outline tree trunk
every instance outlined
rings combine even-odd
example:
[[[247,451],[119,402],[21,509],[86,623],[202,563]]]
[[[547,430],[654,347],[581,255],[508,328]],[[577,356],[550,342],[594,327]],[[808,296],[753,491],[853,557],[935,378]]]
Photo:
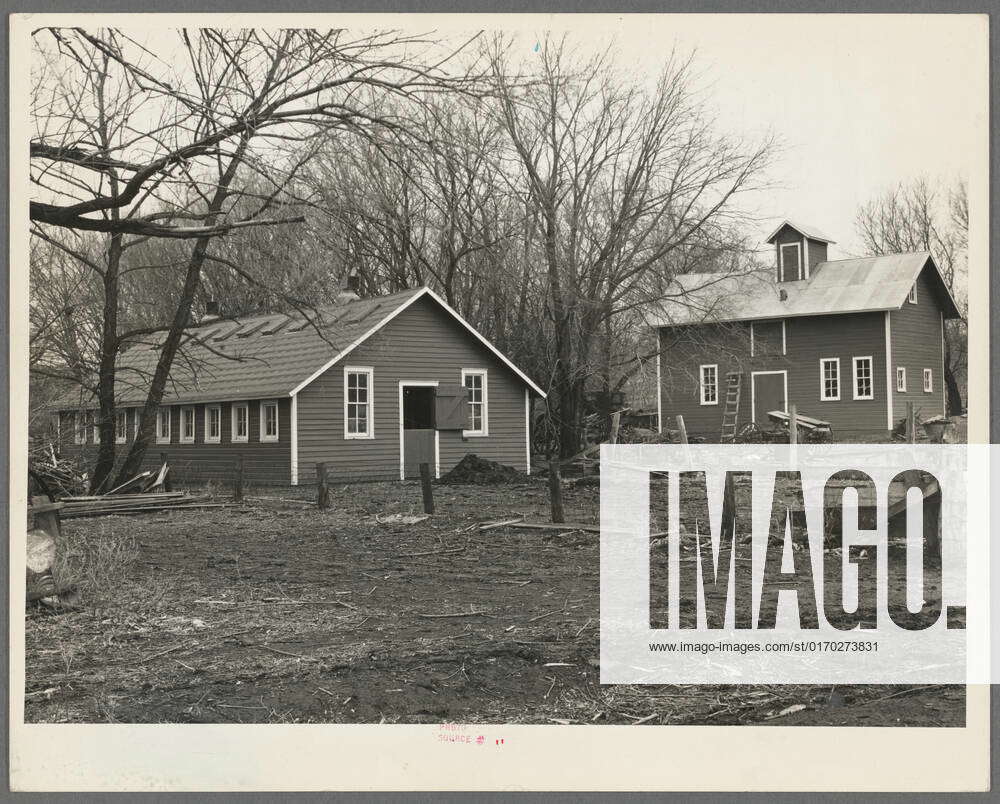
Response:
[[[100,443],[90,485],[91,494],[97,494],[107,485],[115,464],[116,360],[119,347],[118,340],[119,270],[122,248],[121,234],[115,234],[109,240],[104,281],[104,291],[101,348],[98,382],[98,427],[100,435]]]
[[[200,283],[201,271],[210,238],[200,238],[196,243],[188,264],[185,281],[173,320],[165,338],[142,412],[139,434],[120,469],[115,484],[122,483],[138,474],[151,439],[156,410],[159,406],[184,330],[188,324],[193,301]]]
[[[116,486],[138,474],[152,433],[155,411],[159,407],[169,375],[185,329],[189,324],[192,305],[201,280],[201,275],[208,248],[214,236],[203,236],[196,239],[187,267],[183,288],[169,329],[160,350],[160,354],[149,391],[143,408],[139,434],[121,467],[116,482]],[[208,208],[205,225],[209,227],[215,224],[229,193],[229,188],[244,157],[251,135],[248,131],[241,138],[235,152],[220,179]]]
[[[958,382],[950,365],[946,357],[944,378],[946,387],[946,411],[948,416],[960,414],[963,408],[963,402]]]

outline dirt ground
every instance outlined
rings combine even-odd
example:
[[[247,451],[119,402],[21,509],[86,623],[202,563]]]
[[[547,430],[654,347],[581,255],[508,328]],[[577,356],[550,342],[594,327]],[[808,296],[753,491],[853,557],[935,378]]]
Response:
[[[391,514],[420,514],[421,498],[418,484],[365,484],[331,489],[331,510],[322,512],[290,500],[314,490],[257,492],[273,499],[252,499],[243,507],[68,520],[63,526],[70,567],[80,555],[106,555],[109,568],[119,554],[133,556],[128,573],[100,578],[101,561],[81,583],[85,609],[56,616],[30,608],[27,616],[26,720],[30,722],[436,723],[877,725],[959,726],[964,723],[964,693],[961,687],[645,686],[601,686],[598,682],[598,541],[596,533],[522,530],[506,527],[479,532],[476,523],[520,517],[546,522],[549,502],[543,478],[501,487],[436,486],[437,514],[413,525],[384,521]],[[567,520],[596,523],[599,503],[596,486],[566,489]]]

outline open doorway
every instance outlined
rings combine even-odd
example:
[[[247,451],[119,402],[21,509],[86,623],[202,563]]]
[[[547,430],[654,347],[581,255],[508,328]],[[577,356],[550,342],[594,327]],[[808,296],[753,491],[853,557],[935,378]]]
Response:
[[[435,387],[429,386],[403,386],[403,425],[405,430],[435,429]]]
[[[424,382],[400,382],[400,412],[401,428],[400,439],[401,461],[401,475],[402,479],[418,477],[420,463],[428,463],[436,477],[438,473],[437,433],[435,420],[436,400],[436,383]]]

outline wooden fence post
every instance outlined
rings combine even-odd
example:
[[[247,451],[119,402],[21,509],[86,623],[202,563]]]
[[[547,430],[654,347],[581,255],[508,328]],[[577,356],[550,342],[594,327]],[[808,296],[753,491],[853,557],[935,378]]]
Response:
[[[172,488],[169,477],[169,471],[164,475],[163,482],[163,489],[166,493],[172,491]],[[161,466],[168,465],[168,456],[167,452],[161,452],[160,455]]]
[[[435,510],[430,467],[428,463],[420,463],[419,468],[423,500],[423,506],[425,514],[434,514]]]
[[[234,500],[242,503],[244,494],[244,458],[242,452],[236,456],[234,471]]]
[[[317,504],[318,509],[323,510],[329,508],[329,489],[327,479],[326,462],[318,462],[316,466],[317,485],[318,489]]]
[[[560,459],[556,457],[550,461],[549,468],[549,481],[551,512],[552,523],[561,523],[565,522],[562,496]]]
[[[676,422],[679,433],[680,444],[688,444],[688,438],[685,423],[682,415],[676,415]]]
[[[906,422],[907,434],[907,439],[909,443],[916,443],[916,418],[915,403],[911,402],[907,402],[907,418]]]
[[[791,404],[789,407],[789,444],[796,444],[798,439],[798,429],[797,409],[795,404]]]

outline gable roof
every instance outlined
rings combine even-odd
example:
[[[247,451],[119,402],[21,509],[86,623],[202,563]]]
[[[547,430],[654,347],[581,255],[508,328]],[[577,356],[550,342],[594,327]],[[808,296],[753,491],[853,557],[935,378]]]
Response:
[[[744,274],[689,274],[676,277],[672,296],[653,309],[646,318],[652,326],[664,326],[866,312],[899,309],[905,301],[911,287],[926,266],[932,269],[929,275],[946,318],[953,318],[959,315],[956,305],[929,252],[914,253],[823,262],[816,266],[808,279],[777,283],[771,270]]]
[[[769,235],[765,242],[772,243],[782,228],[787,226],[804,235],[810,239],[830,244],[837,243],[812,226],[803,226],[786,219]]]
[[[311,310],[308,315],[278,313],[213,321],[186,329],[183,351],[176,356],[163,397],[164,404],[209,402],[293,396],[421,298],[431,298],[536,393],[544,398],[545,392],[428,287],[418,287],[383,296],[348,301]],[[165,332],[159,332],[149,344],[135,346],[118,356],[118,404],[144,403],[159,354],[158,344],[165,338]],[[78,407],[80,403],[78,391],[56,403],[56,407]]]

